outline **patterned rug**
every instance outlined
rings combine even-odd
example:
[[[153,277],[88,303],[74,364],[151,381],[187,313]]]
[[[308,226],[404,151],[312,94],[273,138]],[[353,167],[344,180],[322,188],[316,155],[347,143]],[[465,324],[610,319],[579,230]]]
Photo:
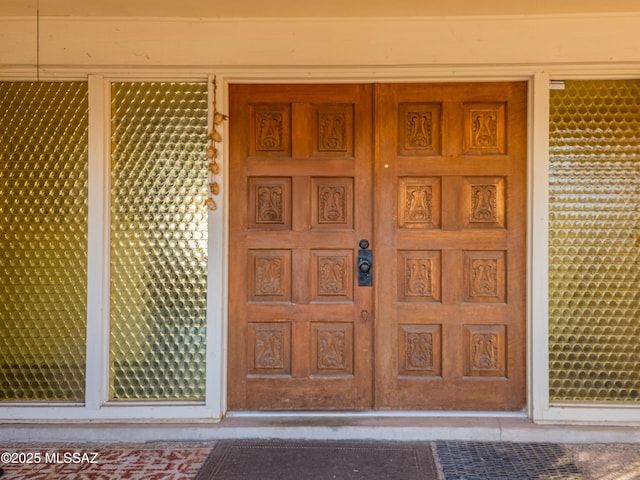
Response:
[[[221,441],[217,442],[195,480],[291,480],[314,479],[368,480],[438,480],[437,470],[429,443],[371,442],[339,442],[260,440],[256,441]]]
[[[188,443],[175,444],[155,443],[130,445],[125,444],[97,445],[88,444],[47,446],[46,444],[4,447],[0,449],[0,467],[5,470],[1,480],[159,480],[193,480],[211,450],[211,444],[195,443]]]

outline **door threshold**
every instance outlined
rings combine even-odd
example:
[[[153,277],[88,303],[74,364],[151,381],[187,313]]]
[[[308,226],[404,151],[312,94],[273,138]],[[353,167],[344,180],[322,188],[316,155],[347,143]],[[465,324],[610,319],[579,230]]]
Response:
[[[535,424],[521,412],[404,412],[359,412],[231,412],[219,422],[186,422],[175,419],[157,423],[142,420],[119,423],[86,422],[80,423],[1,425],[0,430],[0,442],[41,442],[52,443],[97,442],[134,442],[202,441],[261,439],[291,439],[329,441],[377,440],[382,441],[468,441],[582,443],[640,443],[640,430],[633,426],[612,426],[547,425]]]

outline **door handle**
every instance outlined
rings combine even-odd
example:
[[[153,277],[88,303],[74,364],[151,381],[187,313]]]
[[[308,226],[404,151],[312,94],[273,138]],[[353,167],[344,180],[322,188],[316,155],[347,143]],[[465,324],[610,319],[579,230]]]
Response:
[[[368,273],[371,269],[371,264],[368,260],[364,259],[359,262],[359,271],[362,273]]]
[[[358,282],[358,286],[372,286],[373,263],[372,254],[372,250],[369,249],[369,241],[364,239],[359,242],[360,249],[358,253],[357,266]]]

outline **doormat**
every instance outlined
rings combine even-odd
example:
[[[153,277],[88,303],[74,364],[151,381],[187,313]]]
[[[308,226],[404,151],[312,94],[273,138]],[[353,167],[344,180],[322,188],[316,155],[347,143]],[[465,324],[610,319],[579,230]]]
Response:
[[[436,445],[438,459],[446,480],[517,480],[582,480],[583,476],[578,468],[560,445],[545,443],[472,442],[438,441]]]
[[[195,480],[301,480],[305,479],[358,480],[438,480],[437,470],[429,443],[381,442],[346,442],[265,440],[245,441],[232,440],[217,442],[198,474]]]

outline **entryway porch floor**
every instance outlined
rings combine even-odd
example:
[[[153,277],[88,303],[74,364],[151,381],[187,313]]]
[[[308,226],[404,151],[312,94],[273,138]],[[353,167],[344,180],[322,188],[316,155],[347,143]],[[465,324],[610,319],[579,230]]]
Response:
[[[394,442],[423,442],[433,451],[438,470],[438,480],[470,478],[447,470],[452,465],[467,465],[473,461],[469,452],[490,451],[499,456],[511,451],[513,447],[535,452],[535,445],[545,444],[550,445],[581,473],[552,478],[604,480],[640,480],[640,429],[636,426],[535,425],[522,414],[501,415],[477,413],[465,416],[391,412],[350,414],[320,413],[309,414],[241,413],[231,414],[219,422],[163,423],[148,422],[83,424],[74,423],[6,424],[0,426],[0,452],[16,453],[13,458],[2,456],[4,472],[2,480],[19,479],[96,479],[194,480],[211,451],[218,442],[232,440],[237,442],[252,439],[308,440],[340,442],[350,445],[363,441]],[[508,472],[497,478],[511,478],[524,480],[521,473],[510,477]],[[27,459],[35,460],[37,453],[41,461],[28,464]],[[298,480],[294,473],[289,478]]]

